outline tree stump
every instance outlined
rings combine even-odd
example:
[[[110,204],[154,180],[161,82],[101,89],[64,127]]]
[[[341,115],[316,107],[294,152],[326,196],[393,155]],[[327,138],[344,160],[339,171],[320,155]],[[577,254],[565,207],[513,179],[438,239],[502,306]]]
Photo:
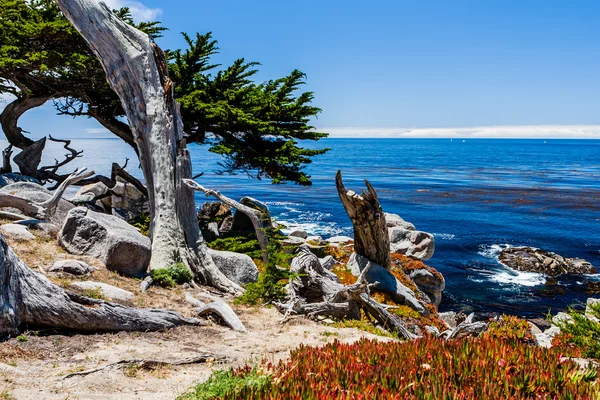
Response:
[[[390,243],[389,236],[384,213],[378,199],[377,193],[371,185],[368,180],[364,180],[368,190],[359,195],[353,191],[346,189],[343,184],[341,170],[336,173],[336,185],[338,193],[342,203],[352,222],[354,233],[354,248],[356,253],[364,256],[387,269],[391,268]]]

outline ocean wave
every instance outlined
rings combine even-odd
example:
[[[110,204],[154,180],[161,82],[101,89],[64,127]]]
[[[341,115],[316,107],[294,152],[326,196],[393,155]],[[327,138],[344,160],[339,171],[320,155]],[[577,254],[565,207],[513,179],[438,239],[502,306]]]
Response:
[[[310,235],[318,235],[326,238],[346,233],[346,230],[332,222],[319,222],[321,223],[311,222],[290,221],[284,220],[277,220],[277,223],[284,226],[281,230],[284,234],[288,234],[296,230],[302,230],[306,232]]]
[[[436,239],[449,240],[454,240],[456,239],[456,235],[452,234],[442,233],[432,233],[432,234]]]
[[[535,286],[542,285],[546,283],[546,279],[545,275],[537,273],[512,271],[511,272],[503,271],[505,272],[500,272],[491,276],[490,280],[494,282],[506,284],[513,284],[532,287]]]
[[[508,244],[494,244],[490,245],[484,244],[479,246],[478,254],[487,258],[493,259],[497,259],[502,250],[513,247],[512,245]]]

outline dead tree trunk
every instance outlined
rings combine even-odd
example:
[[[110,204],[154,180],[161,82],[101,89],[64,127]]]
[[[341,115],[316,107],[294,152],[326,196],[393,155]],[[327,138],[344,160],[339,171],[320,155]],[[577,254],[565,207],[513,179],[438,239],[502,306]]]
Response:
[[[149,269],[164,268],[180,260],[184,261],[201,280],[221,290],[234,293],[241,293],[243,289],[220,272],[210,257],[206,244],[200,234],[195,208],[193,191],[182,182],[182,178],[191,178],[191,163],[185,139],[178,106],[173,97],[173,85],[168,76],[165,57],[161,49],[145,34],[120,20],[105,4],[92,0],[56,0],[67,18],[81,34],[99,59],[106,73],[109,84],[119,97],[127,116],[137,147],[148,191],[151,208],[151,222],[152,256]]]
[[[0,173],[4,174],[5,173],[12,173],[11,157],[13,153],[12,149],[14,145],[10,144],[7,148],[2,151],[2,156],[3,162],[1,170],[0,168]]]
[[[0,234],[0,336],[19,334],[20,328],[50,328],[92,332],[99,331],[153,331],[166,329],[182,325],[203,325],[202,321],[194,318],[187,318],[176,312],[158,309],[139,309],[127,307],[99,300],[90,299],[67,292],[51,282],[43,275],[32,271],[19,259],[9,247],[4,238]]]
[[[244,205],[232,199],[225,196],[219,192],[204,187],[191,179],[184,179],[185,184],[194,190],[202,192],[207,196],[212,196],[227,205],[246,215],[252,222],[259,245],[261,249],[263,261],[267,264],[269,263],[268,250],[267,252],[269,242],[266,233],[265,218],[262,212],[256,209]]]
[[[285,314],[285,318],[293,313],[307,315],[312,317],[320,315],[330,316],[341,319],[361,319],[360,309],[371,316],[387,329],[406,339],[413,339],[418,337],[408,330],[405,323],[397,316],[389,312],[386,306],[371,298],[369,292],[370,285],[365,282],[365,276],[371,266],[367,266],[363,271],[354,285],[342,285],[334,274],[322,267],[317,256],[312,253],[308,247],[301,245],[298,250],[298,254],[292,262],[290,270],[298,275],[288,284],[288,292],[290,299],[289,304],[276,304],[277,308]]]
[[[378,199],[377,194],[369,182],[365,180],[367,191],[359,195],[353,191],[346,189],[343,184],[341,170],[336,173],[336,185],[340,199],[352,222],[354,231],[354,248],[356,253],[364,256],[387,269],[391,267],[390,246],[390,241],[384,213]]]

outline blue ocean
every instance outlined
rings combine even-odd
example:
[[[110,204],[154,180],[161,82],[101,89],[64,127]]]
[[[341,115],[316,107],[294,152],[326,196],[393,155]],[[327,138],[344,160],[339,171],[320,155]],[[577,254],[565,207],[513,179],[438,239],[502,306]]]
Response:
[[[330,139],[306,144],[311,147],[329,147],[331,151],[317,158],[305,170],[312,176],[313,186],[275,185],[240,174],[234,176],[218,174],[218,157],[207,152],[205,147],[190,145],[195,173],[205,172],[198,181],[207,187],[219,190],[230,197],[253,196],[267,203],[276,219],[292,228],[299,228],[324,237],[342,234],[352,236],[352,225],[339,200],[335,187],[334,177],[337,170],[342,170],[346,187],[358,191],[364,188],[364,179],[368,179],[375,188],[385,211],[398,214],[421,230],[434,233],[436,241],[436,251],[429,264],[443,273],[447,286],[441,308],[500,312],[530,316],[537,316],[585,302],[593,282],[600,282],[600,275],[573,276],[550,280],[541,275],[515,272],[497,262],[497,254],[504,246],[533,246],[566,256],[584,258],[600,269],[600,140],[406,139]],[[88,140],[73,140],[73,147],[86,150],[83,157],[71,164],[91,167],[100,173],[109,173],[112,161],[123,163],[126,157],[131,158],[128,170],[141,177],[133,152],[117,139]],[[59,146],[45,154],[49,161],[62,153]],[[207,199],[198,195],[196,203],[201,204]]]

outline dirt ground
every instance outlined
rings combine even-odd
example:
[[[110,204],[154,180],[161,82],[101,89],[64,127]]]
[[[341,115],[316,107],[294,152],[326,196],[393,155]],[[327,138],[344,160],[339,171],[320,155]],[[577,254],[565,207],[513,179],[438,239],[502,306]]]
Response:
[[[362,337],[377,338],[371,334],[352,328],[334,328],[302,318],[294,319],[280,325],[281,315],[273,308],[256,308],[233,306],[249,333],[241,333],[216,325],[201,327],[181,327],[164,332],[116,333],[85,335],[43,331],[27,332],[19,338],[14,338],[0,344],[0,400],[19,399],[60,400],[87,399],[161,399],[174,399],[195,384],[207,379],[213,370],[265,360],[276,361],[287,356],[290,350],[301,344],[320,345],[336,339],[347,342],[355,341]],[[39,271],[47,268],[57,259],[82,259],[99,269],[86,279],[105,282],[133,292],[137,295],[132,305],[140,307],[164,307],[190,315],[191,307],[183,300],[184,288],[170,290],[153,287],[146,293],[138,293],[139,281],[122,277],[107,270],[98,260],[68,255],[57,246],[55,240],[39,237],[35,241],[25,242],[9,241],[14,250],[32,269]],[[168,366],[149,369],[111,367],[85,376],[65,377],[71,373],[84,371],[122,360],[141,359],[164,361],[178,361],[202,353],[213,353],[217,358],[225,357],[228,361],[178,366]],[[59,285],[66,286],[74,279],[50,274],[49,278]]]

